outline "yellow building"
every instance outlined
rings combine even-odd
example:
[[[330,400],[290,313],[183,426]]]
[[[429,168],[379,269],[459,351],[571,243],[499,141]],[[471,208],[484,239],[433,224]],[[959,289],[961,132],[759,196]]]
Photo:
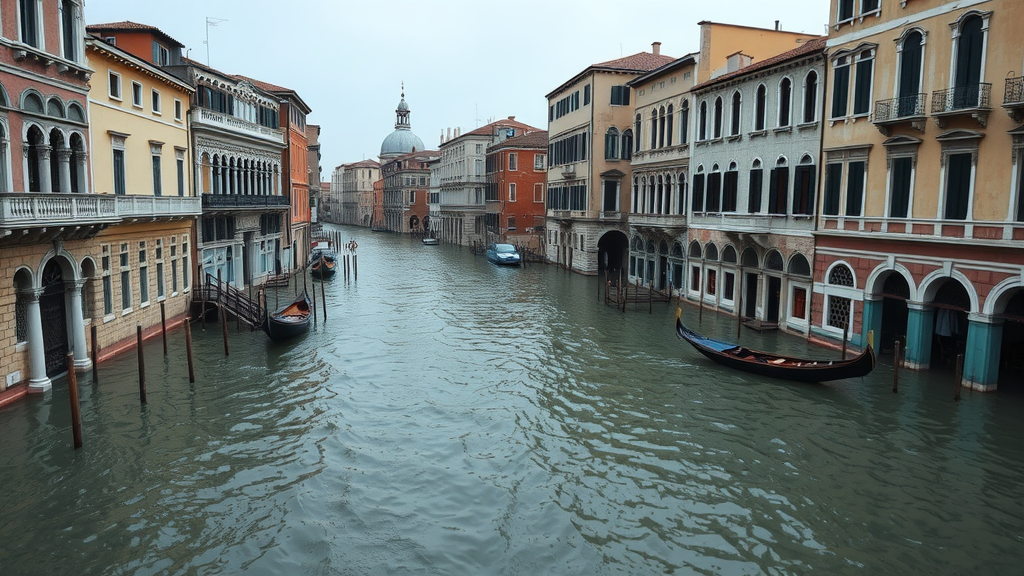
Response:
[[[147,62],[93,36],[86,41],[89,66],[95,71],[90,84],[89,102],[94,188],[97,193],[110,196],[129,212],[94,237],[89,255],[94,264],[84,304],[93,325],[97,326],[101,359],[134,345],[137,324],[148,334],[160,331],[161,307],[169,325],[178,323],[186,316],[195,264],[195,222],[201,211],[200,199],[194,195],[187,167],[191,166],[185,110],[193,89],[187,84]]]
[[[951,371],[962,354],[964,385],[990,391],[1002,380],[1020,381],[1024,340],[1024,210],[1021,176],[1024,141],[1021,65],[1024,47],[1018,36],[1024,5],[1020,0],[917,0],[906,2],[867,0],[834,0],[832,5],[827,53],[828,87],[824,113],[823,148],[811,332],[836,341],[845,337],[860,345],[873,330],[882,353],[891,351],[896,340],[906,344],[905,364],[915,369],[944,368]]]

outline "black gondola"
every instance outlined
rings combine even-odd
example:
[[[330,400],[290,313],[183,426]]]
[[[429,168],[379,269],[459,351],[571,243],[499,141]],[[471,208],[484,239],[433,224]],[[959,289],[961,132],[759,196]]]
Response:
[[[690,330],[680,320],[680,311],[677,310],[676,327],[678,336],[688,342],[702,354],[716,363],[739,370],[759,375],[787,380],[811,383],[865,376],[874,369],[876,361],[873,349],[869,344],[859,356],[846,360],[813,360],[790,357],[749,349],[736,344],[711,339]]]
[[[264,320],[263,329],[272,340],[286,340],[306,333],[309,328],[312,311],[310,301],[304,292],[295,301],[279,311],[272,314],[268,313]]]
[[[336,272],[336,260],[333,255],[329,255],[325,253],[321,253],[319,257],[311,262],[310,269],[310,273],[312,277],[322,279],[328,279],[334,276]]]

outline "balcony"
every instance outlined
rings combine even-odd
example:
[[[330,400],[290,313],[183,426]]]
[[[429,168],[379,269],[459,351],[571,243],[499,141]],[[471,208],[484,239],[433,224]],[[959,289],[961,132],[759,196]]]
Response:
[[[649,150],[635,151],[633,155],[631,164],[635,167],[650,164],[668,163],[684,161],[689,158],[689,144],[673,145],[673,146]]]
[[[710,229],[729,232],[757,234],[794,231],[807,232],[814,230],[814,219],[812,215],[756,214],[733,212],[718,213],[708,212],[692,213],[689,223],[690,229]]]
[[[950,117],[961,116],[969,116],[974,118],[981,127],[985,127],[991,107],[991,83],[985,83],[934,91],[932,95],[931,113],[936,125],[941,129],[946,127],[946,122]]]
[[[680,232],[686,229],[687,221],[686,215],[682,214],[656,214],[630,213],[628,216],[628,223],[632,226],[639,228],[654,229],[659,229],[667,231],[675,230]]]
[[[202,194],[202,210],[205,212],[225,210],[229,211],[250,210],[274,210],[287,209],[290,205],[289,198],[285,196],[265,195],[214,194]]]
[[[193,218],[201,215],[201,203],[198,197],[160,196],[118,196],[107,194],[13,193],[0,194],[0,236],[10,236],[14,230],[21,230],[26,241],[39,241],[46,234],[59,234],[68,239],[90,238],[103,229],[116,224],[141,220]]]
[[[270,128],[235,117],[231,115],[217,112],[203,108],[198,108],[192,112],[192,121],[195,128],[209,127],[247,136],[270,143],[280,145],[284,145],[284,137],[283,130]]]
[[[920,132],[925,132],[926,116],[926,109],[925,104],[927,95],[923,93],[914,95],[875,102],[875,109],[871,121],[885,137],[891,136],[892,127],[904,124],[908,124]]]
[[[971,240],[975,243],[993,246],[1018,245],[1024,238],[1024,222],[1003,222],[999,221],[890,218],[871,216],[858,217],[825,215],[821,217],[820,226],[816,234],[827,235],[848,235],[881,234],[910,241],[953,243],[961,243],[966,239]]]
[[[1005,84],[1003,107],[1014,122],[1019,124],[1024,122],[1024,77],[1016,77],[1012,78],[1007,78]]]

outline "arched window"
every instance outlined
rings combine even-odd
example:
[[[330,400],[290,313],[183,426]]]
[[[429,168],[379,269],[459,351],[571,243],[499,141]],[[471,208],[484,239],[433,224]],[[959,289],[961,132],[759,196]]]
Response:
[[[718,247],[713,242],[709,242],[705,248],[705,259],[709,261],[718,261],[719,257]]]
[[[854,277],[851,269],[846,264],[836,264],[829,273],[828,281],[829,285],[854,287]]]
[[[952,102],[952,109],[973,108],[979,106],[979,99],[985,36],[982,17],[975,14],[964,19],[960,27],[959,34],[956,44],[954,91]]]
[[[632,159],[633,136],[632,130],[628,129],[623,132],[621,140],[621,151],[622,159],[627,160]]]
[[[736,162],[731,162],[724,176],[723,182],[722,203],[722,212],[736,212],[737,208],[738,184],[738,168]]]
[[[700,245],[698,241],[694,240],[690,244],[688,252],[690,258],[700,259],[702,256],[702,250]]]
[[[718,97],[715,101],[714,108],[714,138],[718,138],[722,137],[723,107],[722,97]]]
[[[27,111],[42,114],[44,113],[44,107],[42,99],[39,95],[33,92],[30,92],[23,97],[23,109]]]
[[[658,148],[658,144],[657,140],[658,136],[658,111],[656,110],[652,110],[651,123],[650,148],[651,150]]]
[[[68,118],[73,121],[82,122],[82,123],[86,122],[85,114],[83,108],[77,103],[73,102],[68,105]]]
[[[779,91],[779,102],[778,127],[790,126],[791,122],[791,117],[790,110],[792,86],[789,78],[785,78],[780,82]]]
[[[814,207],[815,185],[815,176],[816,172],[812,157],[808,154],[804,154],[794,172],[794,193],[792,211],[793,215],[809,215],[813,214]]]
[[[757,131],[765,130],[766,107],[766,86],[762,84],[758,86],[756,93],[755,117],[754,130]]]
[[[721,209],[721,180],[722,176],[719,165],[716,162],[712,167],[707,179],[707,185],[705,207],[706,212],[719,212]]]
[[[731,245],[727,245],[722,251],[722,262],[727,263],[735,264],[737,261],[737,256],[736,249]]]
[[[674,108],[671,104],[668,107],[666,121],[667,128],[666,129],[666,146],[672,146],[673,142],[673,130]]]
[[[913,30],[904,37],[899,47],[899,70],[898,79],[899,85],[897,111],[898,117],[905,117],[924,113],[924,97],[920,94],[923,51],[923,36],[919,31]]]
[[[846,333],[851,323],[851,302],[849,298],[828,294],[827,299],[827,315],[826,322],[828,326],[839,329]],[[828,285],[854,287],[854,279],[852,270],[844,264],[838,263],[830,271],[828,277]]]
[[[619,132],[617,128],[612,127],[607,130],[605,137],[605,159],[611,160],[615,160],[619,159]]]
[[[658,122],[658,147],[664,147],[666,141],[665,137],[666,133],[666,112],[664,108],[659,109]]]
[[[731,126],[730,135],[739,135],[740,130],[741,94],[737,91],[732,95],[731,112]]]
[[[749,213],[761,213],[763,181],[763,173],[762,164],[759,159],[755,159],[752,163],[749,175],[748,186],[748,196],[747,209]]]
[[[689,106],[688,100],[684,100],[681,106],[680,115],[680,143],[685,145],[688,141]]]
[[[777,250],[772,250],[766,255],[765,262],[765,268],[768,270],[781,272],[784,268],[784,261],[781,253]]]
[[[791,275],[805,277],[811,276],[811,269],[808,260],[801,254],[797,253],[792,256],[788,267],[788,271]]]
[[[636,151],[640,151],[642,119],[640,114],[637,114],[635,118],[634,127],[634,135],[636,146]]]
[[[694,191],[692,195],[692,211],[696,213],[704,211],[704,200],[705,178],[704,169],[703,165],[699,165],[693,179],[693,185]]]
[[[789,179],[789,173],[787,161],[784,156],[780,156],[776,162],[776,166],[771,172],[769,184],[768,213],[770,214],[783,215],[787,214]]]
[[[64,109],[59,99],[55,98],[50,98],[47,102],[46,111],[47,115],[58,118],[64,118]]]
[[[806,76],[804,85],[803,102],[803,114],[802,123],[810,123],[816,120],[818,76],[816,72],[812,70]]]
[[[702,101],[699,108],[698,133],[698,140],[707,140],[707,101]]]

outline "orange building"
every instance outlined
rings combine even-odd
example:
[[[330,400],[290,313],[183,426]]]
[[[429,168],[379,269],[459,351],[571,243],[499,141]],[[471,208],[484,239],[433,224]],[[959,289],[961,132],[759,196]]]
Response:
[[[487,174],[486,221],[489,239],[540,248],[545,216],[545,205],[544,201],[546,177],[547,131],[537,131],[504,140],[487,148],[486,167]]]
[[[387,230],[402,233],[425,234],[430,230],[429,205],[430,173],[429,163],[437,159],[440,154],[436,151],[418,151],[402,155],[383,164],[381,168],[383,183],[382,224]]]
[[[372,211],[371,230],[381,230],[385,228],[383,224],[384,218],[383,198],[384,196],[384,180],[380,179],[373,183],[373,198]]]

